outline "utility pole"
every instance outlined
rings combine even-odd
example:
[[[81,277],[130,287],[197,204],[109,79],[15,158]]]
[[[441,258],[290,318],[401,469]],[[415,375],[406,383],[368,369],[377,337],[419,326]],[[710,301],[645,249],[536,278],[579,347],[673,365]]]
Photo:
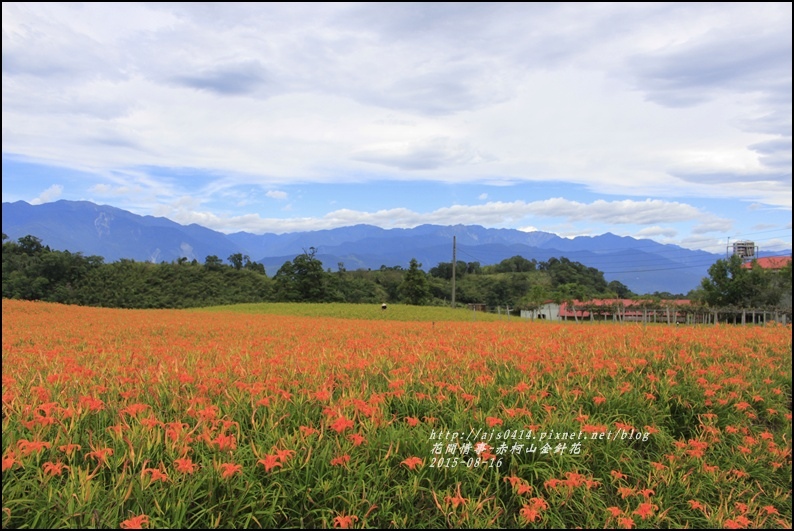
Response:
[[[456,271],[456,236],[453,235],[453,242],[452,265],[452,282],[451,301],[451,305],[454,310],[455,306],[455,293]]]

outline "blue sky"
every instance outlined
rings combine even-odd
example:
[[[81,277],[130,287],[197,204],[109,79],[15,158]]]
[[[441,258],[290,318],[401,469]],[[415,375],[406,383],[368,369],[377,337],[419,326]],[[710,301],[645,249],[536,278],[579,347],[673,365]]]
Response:
[[[790,3],[509,4],[489,3],[431,4],[387,3],[115,4],[3,3],[3,72],[2,201],[86,200],[227,232],[280,233],[368,223],[386,228],[457,223],[552,232],[567,237],[613,233],[724,253],[728,240],[751,239],[764,251],[791,249],[792,15]]]

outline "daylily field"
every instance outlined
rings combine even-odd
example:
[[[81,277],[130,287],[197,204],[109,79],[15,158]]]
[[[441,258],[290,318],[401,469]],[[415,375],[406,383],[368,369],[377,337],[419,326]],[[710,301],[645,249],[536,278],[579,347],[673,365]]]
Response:
[[[2,527],[34,528],[483,527],[661,527],[792,528],[791,326],[687,326],[534,322],[445,309],[340,305],[252,305],[202,310],[117,310],[4,300],[2,304]]]

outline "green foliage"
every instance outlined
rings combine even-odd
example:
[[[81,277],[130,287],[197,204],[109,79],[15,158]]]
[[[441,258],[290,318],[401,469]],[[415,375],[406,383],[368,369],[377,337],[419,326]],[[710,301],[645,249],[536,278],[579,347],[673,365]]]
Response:
[[[457,280],[468,274],[477,274],[480,270],[479,262],[473,262],[468,264],[464,261],[458,260],[455,265],[455,276]],[[447,280],[451,280],[453,276],[452,262],[441,262],[435,267],[430,269],[429,274],[432,277],[439,278]]]
[[[272,279],[266,276],[264,267],[241,253],[231,254],[226,265],[217,255],[207,256],[203,264],[182,257],[173,263],[156,264],[123,259],[106,265],[101,257],[52,250],[35,237],[28,235],[14,242],[3,235],[2,297],[65,303],[130,308],[178,308],[250,302],[344,302],[372,304],[405,302],[414,305],[448,305],[452,297],[452,262],[442,262],[425,273],[416,259],[412,259],[409,268],[382,265],[378,270],[347,270],[341,262],[336,272],[325,271],[314,247],[284,263]],[[596,298],[634,298],[635,294],[619,281],[606,282],[601,271],[564,258],[553,258],[540,263],[516,255],[495,265],[481,267],[479,263],[458,261],[455,268],[456,303],[463,305],[475,303],[534,311],[547,301],[566,302]],[[759,267],[743,268],[740,259],[720,260],[711,267],[700,288],[689,293],[687,297],[713,307],[736,308],[791,307],[792,268],[790,264],[781,271],[767,271]],[[682,296],[662,292],[651,295],[659,299],[674,299]]]
[[[102,265],[103,258],[95,256],[85,257],[80,253],[51,251],[48,247],[42,245],[40,240],[32,235],[19,238],[18,243],[8,241],[4,233],[3,249],[2,286],[3,297],[30,300],[42,300],[51,302],[78,303],[77,283],[91,271]]]
[[[784,289],[788,288],[789,300],[790,305],[791,266],[781,271],[765,270],[755,263],[749,268],[745,267],[741,258],[737,255],[733,255],[728,259],[720,259],[708,269],[709,277],[702,279],[700,296],[704,302],[713,307],[724,307],[755,308],[782,305],[784,301]]]
[[[531,272],[536,270],[537,264],[536,260],[528,260],[525,258],[518,255],[504,260],[498,264],[487,269],[495,273],[514,273]]]
[[[378,304],[388,300],[388,296],[385,289],[379,284],[370,278],[370,273],[365,270],[352,271],[352,272],[345,270],[344,265],[341,263],[338,272],[332,275],[331,282],[331,286],[337,299],[351,303],[367,303]]]
[[[233,268],[237,270],[242,270],[244,260],[248,260],[250,261],[248,256],[243,256],[242,253],[234,253],[228,257],[228,259]]]
[[[622,283],[616,280],[608,283],[607,287],[609,291],[613,292],[616,298],[627,299],[636,295],[626,286]],[[675,297],[671,296],[666,298],[682,298],[680,297]]]
[[[401,282],[402,284],[404,272],[400,266],[392,267],[381,266],[381,268],[374,274],[374,280],[383,290],[387,295],[386,302],[396,302],[400,300],[400,296],[398,292]]]
[[[73,304],[127,308],[178,308],[270,300],[272,281],[265,276],[263,266],[238,269],[224,265],[218,257],[209,255],[203,267],[196,260],[191,263],[182,258],[173,263],[156,264],[125,259],[105,265],[102,258],[63,251],[52,251],[32,235],[18,239],[18,243],[3,240],[2,290],[4,298],[46,301]]]
[[[530,281],[527,273],[513,274],[501,273],[489,275],[489,283],[487,287],[485,302],[488,306],[496,307],[501,306],[517,307],[520,301],[528,292],[530,288]]]
[[[410,304],[418,305],[425,304],[430,298],[430,287],[425,273],[421,270],[421,266],[414,257],[410,262],[408,271],[405,273],[403,282],[400,285],[398,290],[402,300]]]
[[[539,264],[539,269],[549,273],[552,280],[552,284],[554,288],[568,284],[574,284],[579,285],[585,288],[585,293],[595,294],[599,294],[607,292],[609,288],[603,274],[595,268],[589,267],[577,262],[573,262],[564,257],[559,259],[553,258]]]
[[[52,251],[34,236],[25,236],[17,242],[3,241],[3,297],[129,308],[175,308],[262,301],[379,303],[446,304],[451,300],[452,263],[440,263],[426,275],[414,258],[409,268],[383,266],[377,271],[362,270],[347,271],[341,263],[337,273],[325,272],[314,247],[281,266],[272,280],[266,277],[264,267],[239,252],[228,257],[228,265],[216,255],[207,256],[203,265],[182,257],[174,263],[153,264],[124,259],[105,265],[101,257],[84,257],[79,253]],[[462,304],[485,303],[490,306],[536,307],[543,297],[558,297],[559,284],[580,284],[591,287],[581,293],[608,293],[601,272],[564,259],[540,263],[516,255],[495,266],[481,267],[479,263],[458,261],[455,268],[457,301]]]
[[[519,299],[517,306],[519,309],[526,310],[536,310],[542,306],[548,299],[549,301],[550,294],[549,290],[544,286],[540,284],[535,284],[530,289],[526,295]]]
[[[335,294],[330,285],[330,274],[325,272],[321,261],[315,257],[316,251],[315,247],[310,247],[309,251],[297,256],[293,261],[285,262],[274,277],[275,285],[275,297],[277,301],[292,302],[302,301],[309,302],[329,302],[333,299]]]
[[[206,257],[204,265],[206,269],[217,271],[221,270],[223,266],[223,262],[220,258],[215,255],[210,255]]]
[[[702,280],[701,286],[703,290],[705,302],[712,306],[723,306],[738,305],[742,296],[741,292],[743,281],[746,271],[742,267],[742,259],[737,255],[733,255],[729,260],[719,260],[708,269],[709,277]]]

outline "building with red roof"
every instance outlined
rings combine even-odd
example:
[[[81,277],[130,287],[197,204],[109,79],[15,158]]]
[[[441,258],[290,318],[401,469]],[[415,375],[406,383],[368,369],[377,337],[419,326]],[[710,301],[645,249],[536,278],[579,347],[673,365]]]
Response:
[[[772,256],[759,258],[749,262],[744,263],[742,267],[749,269],[752,268],[753,263],[755,263],[760,267],[764,269],[774,270],[778,270],[782,269],[790,263],[793,258],[790,256]]]
[[[687,299],[664,300],[658,301],[647,299],[643,300],[625,299],[595,299],[588,301],[573,300],[573,306],[566,302],[560,304],[558,312],[559,319],[566,320],[570,319],[609,320],[644,322],[686,322],[686,313],[678,311],[679,307],[690,306],[691,301]]]

